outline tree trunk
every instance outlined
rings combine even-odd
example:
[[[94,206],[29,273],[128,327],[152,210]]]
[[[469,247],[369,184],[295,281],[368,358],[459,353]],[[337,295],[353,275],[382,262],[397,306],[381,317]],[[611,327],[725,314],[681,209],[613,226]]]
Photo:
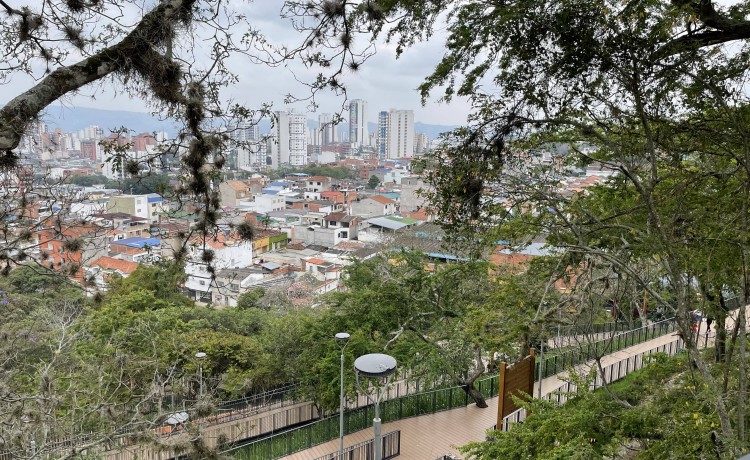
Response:
[[[474,387],[474,382],[470,383],[462,386],[462,388],[472,399],[475,403],[477,407],[482,408],[487,408],[488,406],[486,400],[479,390]]]
[[[714,354],[715,362],[719,363],[724,361],[726,357],[726,349],[727,333],[726,329],[727,309],[724,297],[721,292],[719,295],[719,306],[717,309],[717,314],[714,322],[713,322],[716,332],[716,336],[714,348]]]

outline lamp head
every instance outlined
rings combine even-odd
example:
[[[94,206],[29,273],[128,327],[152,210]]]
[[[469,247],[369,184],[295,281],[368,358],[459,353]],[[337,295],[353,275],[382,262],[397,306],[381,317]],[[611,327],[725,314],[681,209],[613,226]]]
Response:
[[[345,341],[349,340],[350,336],[350,334],[345,332],[335,333],[335,338],[338,340]]]

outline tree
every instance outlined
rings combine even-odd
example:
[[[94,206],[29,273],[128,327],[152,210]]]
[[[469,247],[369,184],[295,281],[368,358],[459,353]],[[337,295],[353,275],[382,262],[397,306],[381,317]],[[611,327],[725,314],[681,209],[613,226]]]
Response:
[[[264,288],[256,288],[243,293],[240,295],[237,301],[237,309],[244,310],[254,308],[261,308],[260,304],[260,300],[265,296],[266,292]]]
[[[438,166],[431,171],[430,181],[435,187],[431,197],[441,219],[460,243],[543,235],[564,251],[572,268],[590,262],[616,268],[638,284],[655,304],[676,315],[694,363],[710,388],[717,384],[691,336],[691,311],[699,306],[698,285],[716,293],[731,285],[747,293],[748,218],[745,212],[750,183],[750,153],[743,113],[748,102],[742,88],[747,77],[747,40],[750,28],[743,3],[722,8],[709,2],[666,2],[657,0],[638,3],[592,2],[509,2],[494,4],[453,2],[391,3],[386,17],[397,10],[405,14],[387,33],[403,47],[429,34],[438,14],[450,7],[446,55],[421,86],[423,96],[442,86],[446,100],[457,94],[472,97],[476,110],[469,127],[453,132],[431,160]],[[607,182],[616,200],[598,203],[559,192],[559,169],[527,166],[526,158],[561,142],[571,149],[559,162],[582,167],[597,161],[619,174]],[[723,395],[713,395],[724,446],[745,445],[745,316],[742,308],[736,337],[740,383],[735,411],[730,412]],[[731,176],[735,193],[743,198],[730,205],[731,194],[719,182]],[[730,255],[724,267],[735,267],[734,276],[712,262]],[[656,271],[659,285],[641,275]],[[482,91],[489,81],[494,84],[492,91]],[[732,221],[729,239],[724,225]],[[750,299],[743,293],[742,305]]]
[[[367,186],[368,189],[375,189],[380,183],[380,179],[375,175],[371,175],[371,176],[368,181]]]
[[[462,386],[479,407],[487,407],[484,398],[474,386],[474,382],[485,373],[496,343],[492,336],[497,331],[492,325],[501,320],[491,307],[488,268],[486,264],[476,263],[437,265],[426,268],[429,262],[425,255],[417,252],[403,251],[354,263],[346,268],[345,291],[333,294],[328,301],[330,310],[321,321],[326,325],[327,334],[332,336],[337,328],[367,338],[372,347],[394,355],[403,369],[409,369],[411,379],[420,379],[424,388],[446,382]],[[512,342],[516,337],[507,337]]]

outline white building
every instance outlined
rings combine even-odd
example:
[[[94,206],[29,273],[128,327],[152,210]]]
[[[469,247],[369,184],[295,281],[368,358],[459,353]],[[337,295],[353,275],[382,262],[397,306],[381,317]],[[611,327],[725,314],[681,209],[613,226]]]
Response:
[[[286,209],[286,199],[284,195],[266,194],[259,194],[254,196],[253,201],[240,201],[238,206],[241,211],[250,211],[265,214]]]
[[[387,127],[386,157],[390,159],[409,157],[414,156],[414,141],[415,137],[414,118],[414,114],[413,110],[399,110],[391,109],[388,114]]]
[[[184,287],[187,295],[194,300],[206,303],[211,302],[212,298],[211,291],[214,284],[211,274],[208,270],[208,265],[204,260],[203,252],[209,250],[213,252],[212,267],[217,271],[230,268],[243,268],[251,266],[253,254],[251,241],[233,241],[219,234],[217,240],[208,237],[205,241],[196,240],[188,245],[188,259],[185,265],[185,272],[187,276]]]
[[[307,122],[305,114],[296,113],[293,108],[290,112],[282,111],[277,111],[274,132],[274,140],[271,146],[271,151],[272,157],[271,166],[275,168],[282,164],[289,164],[293,166],[304,166],[308,164],[307,155]]]
[[[366,101],[358,99],[350,101],[349,110],[349,142],[354,150],[363,146],[367,146],[369,141],[366,114],[367,105]]]

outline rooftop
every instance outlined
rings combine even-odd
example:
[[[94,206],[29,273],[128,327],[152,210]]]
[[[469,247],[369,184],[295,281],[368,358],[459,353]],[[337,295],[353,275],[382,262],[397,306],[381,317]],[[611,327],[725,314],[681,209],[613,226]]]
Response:
[[[162,244],[161,240],[157,238],[141,237],[131,237],[133,238],[128,238],[111,242],[111,245],[122,245],[127,246],[133,248],[141,248],[159,246]]]
[[[105,270],[115,270],[124,274],[129,274],[135,271],[139,265],[138,263],[106,256],[103,256],[90,263],[90,266],[95,267],[99,267]]]

